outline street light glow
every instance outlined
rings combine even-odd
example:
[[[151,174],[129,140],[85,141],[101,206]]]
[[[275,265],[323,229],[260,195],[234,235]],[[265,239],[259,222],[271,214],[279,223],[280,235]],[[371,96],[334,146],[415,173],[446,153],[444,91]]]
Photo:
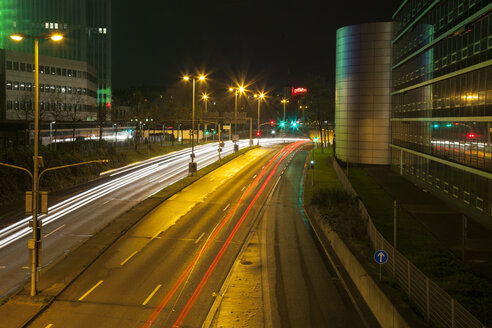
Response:
[[[205,80],[205,76],[204,75],[200,75],[199,78],[200,81],[204,81]]]
[[[13,34],[15,35],[11,35],[10,38],[15,41],[22,41],[24,37],[23,36],[18,34]]]
[[[51,40],[55,41],[56,42],[63,40],[63,36],[60,34],[55,34],[50,36]]]
[[[203,94],[202,96],[202,100],[203,99],[205,100],[209,98],[207,94]]]
[[[238,89],[239,92],[244,92],[245,90],[246,89],[242,86],[241,85]]]
[[[183,80],[188,81],[189,81],[190,77],[189,76],[185,76],[184,75]]]

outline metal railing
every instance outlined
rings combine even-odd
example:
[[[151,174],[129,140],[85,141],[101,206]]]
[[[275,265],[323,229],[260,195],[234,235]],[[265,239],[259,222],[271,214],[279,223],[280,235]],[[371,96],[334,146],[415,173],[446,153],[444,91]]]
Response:
[[[358,198],[358,205],[360,213],[363,219],[367,221],[367,232],[374,249],[375,250],[385,250],[388,255],[388,260],[381,268],[392,276],[397,283],[424,317],[427,322],[436,327],[465,328],[484,328],[485,326],[459,303],[425,275],[414,265],[388,242],[377,229],[362,201]],[[333,161],[333,167],[342,185],[346,191],[354,197],[359,197],[335,159]]]

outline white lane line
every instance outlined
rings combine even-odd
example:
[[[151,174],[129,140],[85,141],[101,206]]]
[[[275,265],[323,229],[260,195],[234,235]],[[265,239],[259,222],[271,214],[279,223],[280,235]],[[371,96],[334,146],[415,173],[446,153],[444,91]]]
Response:
[[[154,295],[161,287],[163,285],[159,284],[152,292],[142,304],[143,305],[145,306],[150,300]]]
[[[221,184],[223,184],[226,180],[227,179],[223,179],[220,183]]]
[[[30,267],[28,266],[25,266],[21,267],[21,269],[30,269]]]
[[[224,212],[229,208],[230,204],[231,203],[227,204],[227,205],[223,210]]]
[[[245,190],[246,188],[246,186],[243,186],[241,190],[241,192]]]
[[[55,232],[59,230],[65,226],[65,224],[64,224],[59,227],[55,229],[49,233],[44,236],[44,238],[46,238]]]
[[[104,281],[102,280],[101,280],[96,284],[83,295],[77,300],[80,301],[81,301],[87,296],[96,288]]]
[[[0,269],[5,269],[7,267],[5,266],[0,266]]]
[[[122,262],[121,261],[120,266],[122,266],[132,258],[138,251],[136,251],[134,252]]]
[[[107,200],[107,201],[102,204],[104,205],[110,202],[112,200]]]
[[[253,177],[253,179],[257,177],[257,175],[256,173]]]
[[[205,234],[205,232],[203,232],[200,236],[195,242],[195,244],[197,244]]]

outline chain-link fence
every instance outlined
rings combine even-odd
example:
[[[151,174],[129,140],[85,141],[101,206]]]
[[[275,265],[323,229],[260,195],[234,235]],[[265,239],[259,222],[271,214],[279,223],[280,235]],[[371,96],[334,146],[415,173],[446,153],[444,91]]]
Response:
[[[381,268],[390,274],[425,318],[427,322],[436,327],[465,328],[484,328],[485,326],[459,303],[432,281],[398,251],[394,249],[393,245],[386,240],[376,228],[363,203],[359,200],[359,208],[361,215],[367,222],[367,232],[373,246],[374,250],[385,250],[388,255],[388,260]],[[358,196],[347,178],[338,164],[336,160],[333,160],[333,166],[338,177],[346,191],[350,193],[354,198]]]

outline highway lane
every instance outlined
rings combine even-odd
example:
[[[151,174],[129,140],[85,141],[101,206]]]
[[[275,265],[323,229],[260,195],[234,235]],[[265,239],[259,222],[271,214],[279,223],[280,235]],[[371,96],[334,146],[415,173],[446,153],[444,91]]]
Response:
[[[273,176],[278,174],[275,165],[284,153],[276,152],[274,160],[266,163],[267,157],[254,155],[267,150],[257,150],[238,159],[248,162],[238,172],[236,164],[228,164],[193,185],[166,202],[132,229],[91,266],[80,278],[76,280],[32,326],[45,327],[50,324],[54,327],[86,327],[90,325],[107,327],[164,326],[172,326],[173,322],[185,326],[200,326],[214,298],[213,293],[219,290],[225,276],[228,272],[253,222],[273,185]],[[268,157],[273,156],[275,152],[270,151]],[[218,254],[223,254],[219,262]]]
[[[274,327],[364,327],[364,324],[342,285],[320,252],[312,235],[311,229],[302,209],[301,182],[307,151],[303,150],[298,152],[289,166],[285,167],[282,177],[265,206],[259,231],[261,247],[264,301],[266,310],[265,319]]]
[[[42,262],[44,267],[59,257],[88,238],[117,217],[128,210],[136,204],[154,193],[186,176],[190,151],[187,149],[155,158],[127,167],[106,173],[110,176],[99,184],[79,193],[73,195],[56,204],[50,206],[50,215],[40,217],[43,222],[43,241]],[[27,241],[30,237],[30,229],[27,225],[29,218],[21,218],[18,222],[0,230],[0,297],[23,282],[31,275],[28,266]],[[195,150],[198,167],[202,168],[218,159],[217,143],[197,146]],[[233,147],[231,142],[227,142],[222,155],[224,156],[232,152]],[[261,144],[266,145],[281,142],[281,139],[264,139]],[[240,148],[246,147],[249,141],[240,141]]]

